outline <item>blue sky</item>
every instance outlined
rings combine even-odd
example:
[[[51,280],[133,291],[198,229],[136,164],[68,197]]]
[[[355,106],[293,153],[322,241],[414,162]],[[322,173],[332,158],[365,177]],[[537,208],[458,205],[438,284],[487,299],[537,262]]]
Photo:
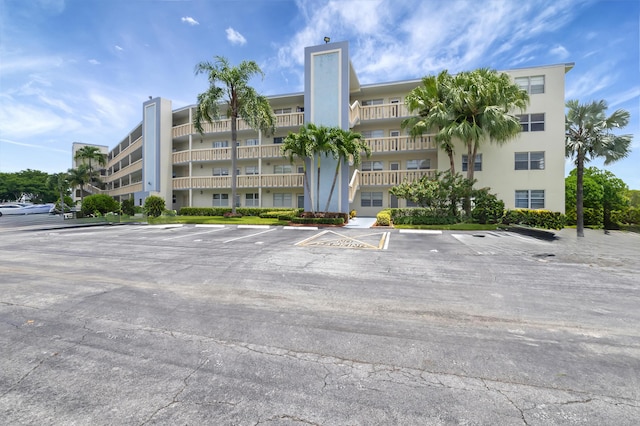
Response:
[[[324,35],[335,41],[349,41],[353,65],[362,84],[418,78],[447,69],[452,73],[487,66],[498,70],[575,61],[575,68],[566,75],[566,99],[578,99],[582,102],[605,99],[612,110],[623,108],[631,113],[631,124],[621,132],[634,134],[633,153],[626,159],[607,167],[633,189],[640,189],[640,3],[636,0],[585,1],[573,0],[488,1],[393,0],[335,1],[323,0],[168,0],[0,0],[0,172],[13,172],[31,168],[51,173],[65,171],[71,166],[71,145],[74,141],[114,146],[141,121],[142,104],[150,95],[172,99],[174,109],[195,103],[197,94],[207,89],[205,76],[194,76],[194,64],[217,55],[226,56],[233,65],[243,60],[255,60],[265,72],[265,78],[252,83],[265,96],[303,91],[303,47],[322,43]]]

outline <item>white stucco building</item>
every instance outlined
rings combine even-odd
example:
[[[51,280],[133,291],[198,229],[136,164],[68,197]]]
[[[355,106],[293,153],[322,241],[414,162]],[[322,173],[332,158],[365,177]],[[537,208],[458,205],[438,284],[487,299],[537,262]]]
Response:
[[[305,207],[302,163],[293,165],[281,155],[280,144],[289,132],[297,132],[305,122],[341,127],[361,133],[372,152],[359,169],[343,166],[338,191],[333,195],[331,211],[357,210],[360,216],[372,216],[385,207],[406,207],[406,201],[396,199],[388,190],[399,183],[450,168],[447,154],[439,150],[429,134],[413,140],[401,128],[401,121],[409,116],[403,100],[411,90],[421,84],[421,78],[407,81],[361,85],[350,62],[347,42],[339,42],[305,48],[305,92],[268,97],[277,118],[276,134],[268,137],[251,129],[242,121],[238,122],[237,206],[284,207]],[[229,119],[205,125],[205,134],[199,134],[192,125],[196,105],[173,110],[170,99],[155,98],[142,103],[142,121],[109,152],[106,178],[107,193],[120,200],[133,197],[139,206],[149,194],[158,194],[167,200],[167,208],[178,209],[187,206],[231,206],[230,175],[231,132]],[[573,66],[572,62],[504,71],[530,93],[530,105],[521,117],[523,132],[514,140],[503,145],[485,144],[479,149],[475,169],[476,187],[488,187],[504,201],[507,208],[537,208],[564,212],[564,99],[565,75]],[[461,143],[455,146],[456,172],[466,172],[466,150]],[[327,162],[327,173],[321,176],[322,187],[328,190],[336,163]]]

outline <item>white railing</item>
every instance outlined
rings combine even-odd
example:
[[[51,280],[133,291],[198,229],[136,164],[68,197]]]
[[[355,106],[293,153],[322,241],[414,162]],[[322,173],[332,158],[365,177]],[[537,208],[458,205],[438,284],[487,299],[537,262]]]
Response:
[[[256,188],[260,187],[271,188],[297,188],[303,186],[303,178],[304,174],[264,174],[260,175],[241,175],[237,176],[237,188]],[[173,179],[173,190],[198,189],[226,189],[231,187],[231,176],[207,176],[205,177],[181,177]]]
[[[434,177],[436,170],[387,170],[383,171],[360,171],[359,184],[361,186],[395,186],[400,184],[405,181],[412,182],[420,179],[424,176]]]
[[[276,114],[276,128],[289,127],[298,127],[304,124],[304,112],[294,112],[296,113]],[[210,122],[204,122],[202,125],[204,134],[213,133],[218,133],[231,132],[231,120],[227,118]],[[200,133],[195,128],[193,122],[175,126],[174,125],[172,133],[174,138]],[[252,130],[252,127],[247,124],[243,119],[237,119],[237,131]]]
[[[356,169],[353,174],[349,184],[349,203],[353,202],[355,198],[355,196],[360,186],[360,173],[358,169]]]

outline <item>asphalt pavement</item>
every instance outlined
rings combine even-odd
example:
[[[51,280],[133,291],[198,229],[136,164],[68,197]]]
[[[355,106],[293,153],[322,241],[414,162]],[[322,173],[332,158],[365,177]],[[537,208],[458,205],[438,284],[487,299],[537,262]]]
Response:
[[[275,425],[636,425],[640,416],[640,235],[587,230],[585,238],[577,239],[574,229],[559,231],[556,241],[544,241],[507,232],[419,232],[382,228],[319,228],[121,225],[73,228],[15,220],[0,223],[0,425],[146,425],[150,424]]]

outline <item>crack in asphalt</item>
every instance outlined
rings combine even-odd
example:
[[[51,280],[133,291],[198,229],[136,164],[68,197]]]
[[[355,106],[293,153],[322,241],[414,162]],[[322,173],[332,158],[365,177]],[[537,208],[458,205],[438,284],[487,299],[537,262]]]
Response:
[[[188,382],[190,378],[209,362],[208,358],[199,362],[196,368],[192,369],[186,377],[182,379],[183,384],[176,392],[173,396],[171,401],[163,406],[162,406],[157,409],[144,421],[139,425],[142,426],[148,424],[158,413],[164,410],[177,403],[180,403],[179,397],[185,390],[188,386]]]

